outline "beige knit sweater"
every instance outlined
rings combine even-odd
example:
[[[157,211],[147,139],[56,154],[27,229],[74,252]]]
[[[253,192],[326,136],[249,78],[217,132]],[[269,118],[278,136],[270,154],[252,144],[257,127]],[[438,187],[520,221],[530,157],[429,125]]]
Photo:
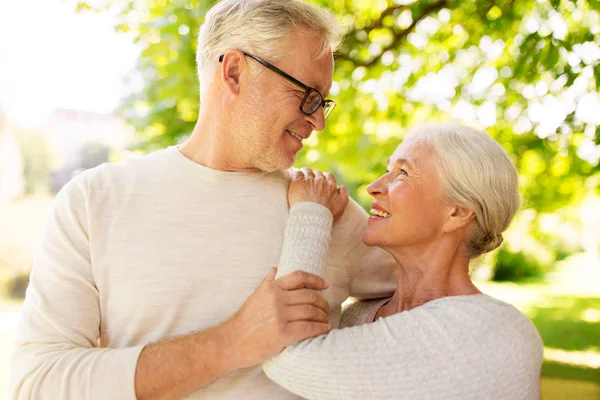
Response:
[[[536,329],[526,316],[511,305],[482,294],[478,295],[444,297],[415,308],[369,323],[368,317],[381,305],[381,301],[358,302],[343,311],[341,325],[343,329],[335,329],[328,334],[292,345],[275,358],[262,365],[268,377],[287,389],[305,398],[322,400],[335,399],[452,399],[529,400],[540,399],[539,382],[543,353],[543,344]],[[284,274],[298,268],[322,275],[326,269],[324,263],[329,224],[325,218],[329,211],[315,204],[300,203],[294,206],[287,224],[280,274]]]
[[[288,173],[236,172],[216,171],[197,164],[184,157],[175,146],[141,158],[130,159],[119,165],[106,164],[77,176],[57,196],[40,249],[37,253],[10,363],[10,399],[134,399],[134,375],[139,354],[146,344],[212,327],[230,317],[256,289],[272,266],[276,266],[282,251],[283,236],[289,211],[287,197],[289,178]],[[349,295],[374,295],[393,292],[394,283],[387,271],[394,261],[385,252],[363,246],[360,235],[366,224],[367,214],[352,201],[344,215],[333,227],[330,248],[326,258],[330,288],[325,294],[333,309],[332,322],[337,326],[340,304]],[[236,370],[189,396],[194,399],[293,399],[297,397],[266,378],[260,366]]]

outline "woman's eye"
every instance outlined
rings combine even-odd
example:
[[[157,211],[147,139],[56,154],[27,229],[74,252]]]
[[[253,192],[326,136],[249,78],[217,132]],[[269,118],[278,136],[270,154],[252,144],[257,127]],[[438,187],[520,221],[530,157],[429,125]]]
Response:
[[[400,168],[400,169],[396,170],[398,171],[394,173],[397,175],[400,176],[408,176],[408,174],[405,170]],[[389,174],[393,172],[394,171],[388,170],[386,170],[386,174]]]

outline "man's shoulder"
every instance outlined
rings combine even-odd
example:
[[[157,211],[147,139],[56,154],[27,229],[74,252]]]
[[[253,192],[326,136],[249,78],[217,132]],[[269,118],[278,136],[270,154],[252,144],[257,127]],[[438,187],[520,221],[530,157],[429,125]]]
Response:
[[[134,155],[126,158],[119,162],[113,163],[109,162],[90,169],[84,172],[87,176],[88,181],[92,184],[115,181],[121,182],[126,179],[134,176],[138,177],[143,176],[156,176],[157,172],[165,170],[169,164],[169,153],[173,150],[170,148],[166,148],[144,155]]]
[[[168,163],[165,162],[167,148],[146,155],[129,157],[118,163],[105,163],[78,173],[60,190],[59,197],[65,197],[82,196],[88,198],[117,198],[141,185],[157,183],[160,170],[164,172]]]

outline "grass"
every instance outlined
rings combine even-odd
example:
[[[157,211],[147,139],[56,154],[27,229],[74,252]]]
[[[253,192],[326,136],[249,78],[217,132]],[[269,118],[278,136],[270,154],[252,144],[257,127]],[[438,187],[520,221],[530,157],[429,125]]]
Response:
[[[600,400],[600,267],[597,256],[588,257],[581,255],[572,258],[562,263],[555,274],[551,275],[546,283],[517,284],[513,283],[479,282],[477,284],[483,292],[513,304],[530,318],[538,330],[544,342],[544,362],[542,368],[542,398],[552,400],[572,399],[585,400]]]
[[[600,383],[600,327],[594,315],[600,315],[600,297],[549,297],[548,302],[531,313],[532,320],[542,335],[547,352],[547,358],[552,357],[553,361],[548,360],[544,365],[543,374],[549,376],[590,381]],[[583,320],[586,314],[594,316],[590,321]]]
[[[513,304],[527,315],[532,321],[538,330],[544,342],[545,354],[545,359],[542,370],[542,376],[600,383],[600,296],[556,295],[548,292],[548,288],[538,285],[514,288],[512,284],[484,283],[479,285],[483,291]]]

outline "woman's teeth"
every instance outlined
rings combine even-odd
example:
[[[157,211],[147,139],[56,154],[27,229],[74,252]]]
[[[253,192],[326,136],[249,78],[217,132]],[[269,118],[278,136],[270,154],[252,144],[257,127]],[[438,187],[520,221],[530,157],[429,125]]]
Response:
[[[301,141],[304,139],[299,135],[289,130],[287,130],[288,133],[298,140]]]
[[[391,214],[388,213],[377,209],[375,209],[374,208],[370,210],[371,215],[373,215],[378,216],[383,218],[387,218],[391,217]]]

